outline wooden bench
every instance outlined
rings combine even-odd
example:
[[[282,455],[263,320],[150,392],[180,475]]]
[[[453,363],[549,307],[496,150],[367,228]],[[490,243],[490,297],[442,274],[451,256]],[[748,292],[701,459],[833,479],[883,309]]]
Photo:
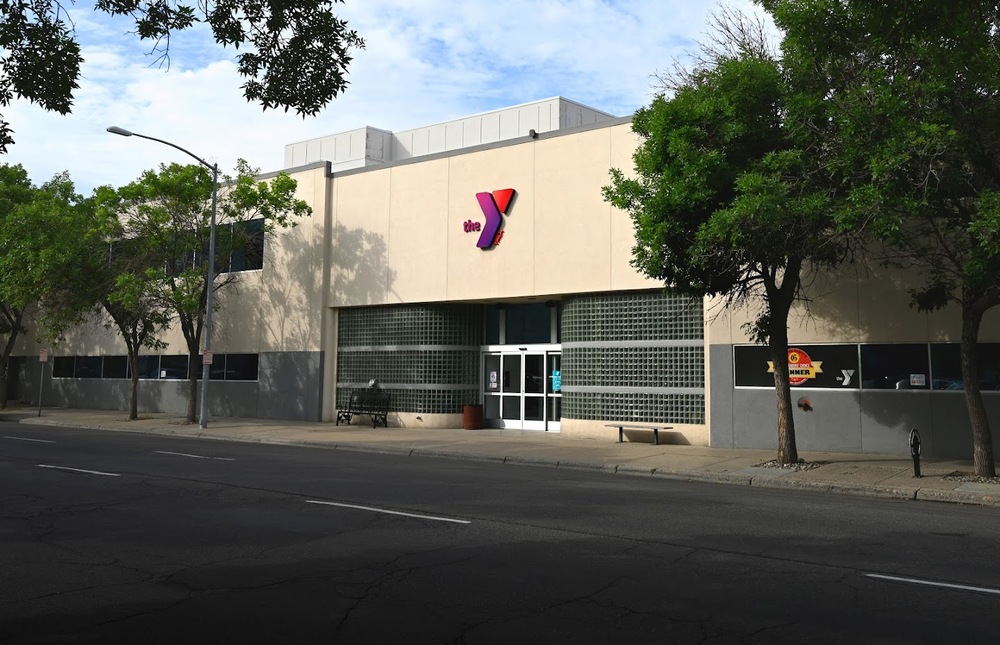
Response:
[[[373,388],[358,388],[351,391],[347,409],[343,410],[338,410],[337,415],[336,425],[343,421],[350,425],[353,416],[362,414],[368,415],[373,424],[373,429],[381,425],[387,428],[387,419],[390,400],[390,391]]]
[[[658,445],[659,441],[659,430],[672,430],[672,426],[651,426],[641,425],[619,424],[606,424],[606,427],[618,429],[618,442],[623,443],[623,435],[625,430],[641,430],[652,431],[653,437],[652,445]]]

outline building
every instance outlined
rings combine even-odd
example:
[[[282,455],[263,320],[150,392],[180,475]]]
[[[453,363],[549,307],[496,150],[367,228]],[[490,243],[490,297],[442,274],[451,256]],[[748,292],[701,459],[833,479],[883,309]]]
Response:
[[[631,268],[632,222],[601,198],[612,167],[630,170],[636,141],[628,118],[616,118],[559,97],[395,134],[371,127],[285,146],[286,169],[298,182],[298,195],[313,205],[314,216],[266,243],[262,268],[244,272],[238,289],[221,294],[214,338],[218,380],[211,383],[209,407],[213,414],[332,422],[352,389],[374,381],[392,393],[390,423],[404,427],[462,427],[464,406],[482,405],[487,426],[613,438],[608,422],[671,424],[672,442],[738,448],[773,448],[776,444],[775,402],[764,349],[751,344],[741,328],[749,313],[723,311],[717,303],[675,295]],[[957,371],[958,313],[919,314],[909,308],[905,276],[876,266],[817,277],[812,306],[794,312],[790,337],[798,370],[793,396],[799,449],[905,454],[909,429],[919,427],[926,456],[970,456],[971,436]],[[78,330],[55,350],[54,374],[43,380],[43,401],[51,405],[122,408],[128,399],[122,363],[124,344],[98,323]],[[181,412],[185,407],[187,358],[179,334],[169,334],[167,351],[148,357],[139,396],[141,410]],[[1000,426],[1000,314],[992,311],[983,323],[983,382],[991,421]],[[38,401],[38,348],[24,341],[14,362],[15,397]]]

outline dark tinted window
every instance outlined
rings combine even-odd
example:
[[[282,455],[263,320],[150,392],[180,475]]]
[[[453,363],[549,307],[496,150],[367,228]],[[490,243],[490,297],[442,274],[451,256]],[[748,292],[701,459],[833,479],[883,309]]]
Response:
[[[157,379],[159,376],[159,356],[155,355],[145,356],[139,355],[139,379]]]
[[[961,360],[960,345],[956,343],[931,345],[931,355],[933,379],[933,386],[935,390],[964,390],[964,386],[961,371]],[[1000,343],[982,343],[977,346],[977,363],[980,388],[984,390],[1000,390]]]
[[[128,377],[128,361],[127,356],[105,356],[103,359],[103,378],[110,378],[123,379]]]
[[[73,356],[57,356],[53,358],[53,378],[68,378],[74,376],[74,369],[75,361]]]
[[[264,219],[255,219],[250,221],[233,224],[231,230],[232,241],[231,245],[232,253],[229,262],[231,271],[240,271],[261,269],[263,265],[264,235]]]
[[[258,354],[226,354],[226,369],[225,376],[226,380],[254,381],[258,380]]]
[[[86,357],[76,357],[74,375],[77,378],[101,378],[103,359],[99,356],[88,356]]]
[[[159,378],[164,379],[188,379],[188,355],[165,355],[160,357],[159,374]]]
[[[551,325],[551,316],[552,308],[543,303],[535,303],[523,305],[509,305],[506,309],[506,344],[539,344],[552,342]]]
[[[500,317],[502,312],[497,305],[491,305],[486,307],[485,311],[486,325],[486,334],[485,341],[487,345],[495,345],[500,344]]]
[[[861,361],[862,387],[866,389],[929,389],[930,381],[927,344],[867,344],[861,346]]]

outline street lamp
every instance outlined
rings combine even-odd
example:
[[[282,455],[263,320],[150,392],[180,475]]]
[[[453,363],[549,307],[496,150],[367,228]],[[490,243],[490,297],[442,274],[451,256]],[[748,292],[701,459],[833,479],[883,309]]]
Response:
[[[208,428],[208,388],[210,376],[210,363],[205,360],[211,353],[213,301],[213,290],[215,275],[216,219],[218,178],[218,163],[210,164],[189,151],[173,143],[161,139],[132,132],[116,126],[107,127],[108,132],[126,137],[134,136],[158,142],[167,145],[187,154],[212,171],[213,182],[208,265],[205,326],[200,409],[200,428]]]

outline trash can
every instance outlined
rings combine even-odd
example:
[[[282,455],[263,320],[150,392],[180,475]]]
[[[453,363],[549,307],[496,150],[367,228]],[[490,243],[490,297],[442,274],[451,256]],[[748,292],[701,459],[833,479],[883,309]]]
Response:
[[[483,425],[483,405],[464,405],[463,424],[464,429],[469,430],[482,429]]]

